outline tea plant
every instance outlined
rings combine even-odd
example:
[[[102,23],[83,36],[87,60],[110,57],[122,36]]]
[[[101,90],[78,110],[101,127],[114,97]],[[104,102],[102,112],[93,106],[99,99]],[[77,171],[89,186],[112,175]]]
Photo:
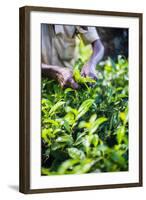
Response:
[[[88,173],[125,171],[128,170],[128,61],[121,56],[118,56],[117,62],[112,61],[109,57],[106,61],[102,61],[97,67],[98,75],[98,80],[95,81],[88,77],[86,78],[81,77],[80,72],[83,63],[81,59],[78,60],[74,68],[74,79],[80,84],[80,88],[77,91],[70,88],[62,89],[56,81],[42,78],[42,98],[41,102],[42,106],[42,132],[41,136],[42,140],[42,175],[76,174]]]

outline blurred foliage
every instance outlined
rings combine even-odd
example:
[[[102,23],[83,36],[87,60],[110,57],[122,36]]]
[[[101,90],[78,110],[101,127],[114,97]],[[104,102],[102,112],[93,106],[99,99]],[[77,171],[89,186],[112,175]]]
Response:
[[[81,58],[76,62],[74,69],[74,77],[77,82],[80,83],[80,89],[74,90],[70,88],[62,89],[55,80],[42,79],[42,135],[41,133],[42,141],[42,175],[71,174],[78,174],[94,172],[109,172],[124,171],[128,170],[128,61],[122,56],[118,56],[117,61],[115,62],[109,58],[105,61],[102,61],[97,67],[98,75],[98,79],[96,82],[88,77],[84,78],[80,76],[80,72],[83,62]]]

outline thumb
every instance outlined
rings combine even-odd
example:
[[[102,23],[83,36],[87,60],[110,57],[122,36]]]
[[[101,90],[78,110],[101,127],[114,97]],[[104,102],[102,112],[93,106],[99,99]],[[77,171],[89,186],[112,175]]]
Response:
[[[75,82],[73,78],[70,80],[71,86],[73,89],[78,89],[79,87],[79,85]]]

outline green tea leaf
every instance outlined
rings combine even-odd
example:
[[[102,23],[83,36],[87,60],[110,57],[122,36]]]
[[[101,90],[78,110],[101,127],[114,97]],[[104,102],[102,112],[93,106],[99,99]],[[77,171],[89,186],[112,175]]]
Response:
[[[80,161],[76,160],[70,159],[65,161],[59,166],[58,173],[59,174],[67,174],[68,170],[68,169],[72,169],[74,165],[78,163]]]
[[[78,160],[82,159],[80,160],[85,159],[85,155],[84,152],[76,148],[68,148],[68,152],[70,157],[74,159],[80,159]]]
[[[55,114],[56,110],[61,107],[61,106],[65,104],[65,102],[64,101],[60,101],[58,102],[53,106],[52,107],[49,112],[49,115],[51,115]]]
[[[71,112],[70,112],[66,114],[64,118],[68,123],[70,125],[72,125],[75,121],[75,115]]]
[[[98,115],[94,114],[90,117],[89,121],[90,123],[94,123],[97,117],[97,116]]]
[[[71,129],[69,125],[68,121],[64,120],[64,126],[66,130],[70,133]]]
[[[48,123],[52,124],[56,126],[59,126],[59,123],[57,121],[47,118],[49,119],[45,119],[44,122],[44,123]]]
[[[61,143],[65,143],[71,145],[73,143],[73,139],[70,135],[64,134],[63,136],[59,136],[56,140],[56,142]]]
[[[72,113],[76,116],[78,113],[79,112],[75,109],[69,106],[68,106],[64,108],[66,109],[64,110],[68,113],[71,112]]]
[[[92,138],[92,144],[95,146],[93,147],[97,147],[99,140],[98,136],[95,134],[94,134]]]
[[[92,134],[97,130],[100,125],[106,121],[107,121],[107,118],[103,117],[99,118],[93,123],[93,124],[90,129],[90,133]]]
[[[88,128],[92,125],[90,123],[83,121],[81,121],[78,126],[80,128]]]
[[[117,138],[119,145],[121,143],[125,136],[125,128],[126,127],[122,126],[118,128],[117,133]]]
[[[85,100],[81,105],[78,110],[77,120],[85,114],[89,109],[92,105],[94,101],[93,99],[87,99],[89,100]]]

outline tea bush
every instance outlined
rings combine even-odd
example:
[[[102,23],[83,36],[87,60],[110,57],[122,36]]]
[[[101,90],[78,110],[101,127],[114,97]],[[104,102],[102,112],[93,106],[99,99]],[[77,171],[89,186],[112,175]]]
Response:
[[[97,66],[98,76],[97,82],[89,78],[84,78],[80,76],[80,71],[83,64],[82,60],[80,58],[76,63],[74,69],[74,79],[80,84],[80,88],[77,91],[70,88],[62,89],[56,81],[42,78],[42,98],[41,102],[42,106],[42,120],[41,124],[42,132],[41,136],[42,140],[42,175],[76,174],[89,173],[112,172],[128,170],[128,61],[122,56],[118,56],[117,61],[115,62],[109,58],[105,61],[103,61]]]

